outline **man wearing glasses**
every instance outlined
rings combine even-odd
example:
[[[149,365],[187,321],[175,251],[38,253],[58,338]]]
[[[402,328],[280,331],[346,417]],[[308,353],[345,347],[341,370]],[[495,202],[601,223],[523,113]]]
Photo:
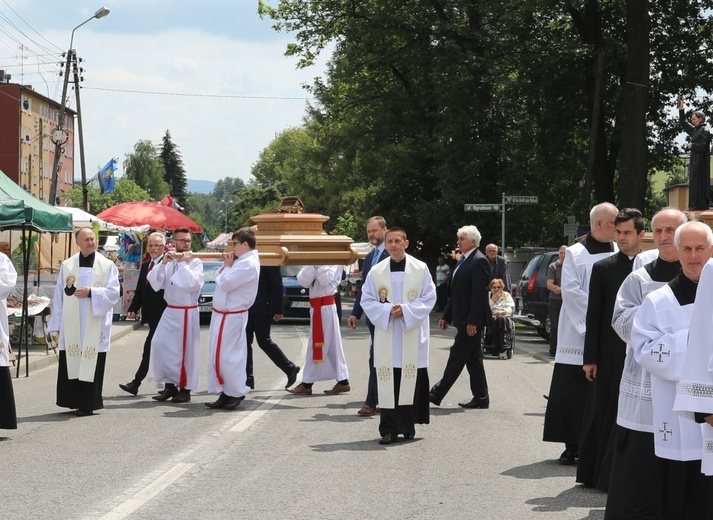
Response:
[[[198,306],[199,295],[204,282],[203,264],[200,259],[192,257],[190,231],[184,228],[174,231],[173,242],[175,249],[165,253],[162,262],[148,274],[147,278],[154,291],[164,290],[164,297],[167,307],[162,316],[152,341],[149,368],[149,380],[164,385],[164,391],[152,398],[162,402],[170,399],[175,403],[186,403],[191,400],[190,391],[198,386],[200,363],[200,326]]]
[[[163,289],[155,291],[147,281],[147,276],[161,261],[165,248],[166,240],[164,235],[158,231],[149,235],[147,244],[150,258],[142,264],[133,298],[127,313],[127,319],[135,319],[137,311],[141,310],[141,325],[148,323],[149,331],[144,346],[141,362],[133,380],[125,384],[119,384],[121,389],[135,396],[138,394],[138,389],[148,373],[151,345],[154,334],[166,306]]]

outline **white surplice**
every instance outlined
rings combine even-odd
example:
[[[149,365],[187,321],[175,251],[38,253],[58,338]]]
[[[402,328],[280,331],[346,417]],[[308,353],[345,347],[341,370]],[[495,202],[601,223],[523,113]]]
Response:
[[[191,390],[198,388],[200,368],[200,323],[198,301],[204,281],[203,264],[199,258],[191,258],[188,262],[175,259],[165,264],[161,262],[148,273],[147,280],[155,291],[164,290],[164,296],[167,306],[160,320],[152,341],[148,376],[149,380],[161,384],[171,383],[177,386],[181,383],[182,364],[187,377],[184,388]],[[182,341],[186,338],[185,347]]]
[[[335,304],[321,306],[321,315],[324,334],[323,362],[317,364],[313,360],[313,352],[311,328],[302,381],[306,383],[336,379],[338,381],[348,379],[348,370],[343,349],[338,317]],[[303,266],[297,275],[298,283],[309,290],[310,299],[334,295],[342,278],[343,266],[327,265],[320,266]],[[310,308],[311,320],[315,309]]]
[[[216,277],[216,286],[213,298],[213,314],[211,320],[209,335],[208,378],[208,392],[213,393],[222,392],[231,397],[245,396],[250,390],[246,383],[247,347],[246,330],[249,308],[253,305],[257,293],[260,268],[260,262],[257,250],[251,250],[240,256],[231,267],[222,266]],[[221,383],[218,377],[218,370],[223,381]],[[220,357],[216,357],[220,345]]]
[[[9,366],[9,344],[10,346],[7,306],[7,298],[15,287],[17,279],[17,273],[10,259],[5,255],[0,252],[0,366]]]
[[[647,295],[635,316],[631,337],[636,362],[651,374],[651,382],[653,413],[653,430],[655,442],[655,452],[658,457],[680,461],[696,460],[701,458],[701,426],[695,422],[692,416],[684,415],[674,411],[673,407],[676,396],[676,385],[681,375],[694,304],[680,305],[669,284],[667,284]]]

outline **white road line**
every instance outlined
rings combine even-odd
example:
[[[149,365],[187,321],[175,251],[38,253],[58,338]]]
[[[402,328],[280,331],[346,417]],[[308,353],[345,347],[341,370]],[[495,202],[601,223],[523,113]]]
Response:
[[[195,465],[195,463],[178,463],[171,469],[159,477],[143,489],[102,517],[100,520],[119,520],[125,518],[138,509],[169,486]],[[283,396],[273,396],[255,410],[249,413],[232,427],[229,431],[234,432],[243,432],[259,420],[269,410],[282,400]],[[302,345],[300,357],[304,359],[307,349],[308,337],[298,330],[298,335]]]
[[[124,518],[138,509],[169,486],[195,465],[194,463],[179,463],[152,483],[125,502],[121,504],[101,518],[101,520],[119,520]]]

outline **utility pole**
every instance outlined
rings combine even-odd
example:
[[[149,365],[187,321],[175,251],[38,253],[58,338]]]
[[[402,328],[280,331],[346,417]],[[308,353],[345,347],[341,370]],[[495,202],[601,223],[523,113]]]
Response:
[[[82,208],[84,211],[88,211],[88,193],[86,177],[86,172],[84,146],[83,135],[82,116],[80,98],[80,79],[76,56],[76,54],[72,49],[70,52],[74,53],[73,67],[76,102],[77,118],[79,144],[81,173],[82,195]]]

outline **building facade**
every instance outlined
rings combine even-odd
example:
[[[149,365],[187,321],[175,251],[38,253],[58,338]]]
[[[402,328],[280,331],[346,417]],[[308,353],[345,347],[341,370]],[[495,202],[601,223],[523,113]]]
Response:
[[[60,104],[34,91],[32,87],[6,82],[4,74],[0,70],[0,169],[11,179],[35,197],[54,206],[50,200],[55,147],[52,136],[56,129],[60,110]],[[74,111],[66,108],[64,125],[65,132],[58,169],[57,196],[61,198],[60,194],[74,186]]]

